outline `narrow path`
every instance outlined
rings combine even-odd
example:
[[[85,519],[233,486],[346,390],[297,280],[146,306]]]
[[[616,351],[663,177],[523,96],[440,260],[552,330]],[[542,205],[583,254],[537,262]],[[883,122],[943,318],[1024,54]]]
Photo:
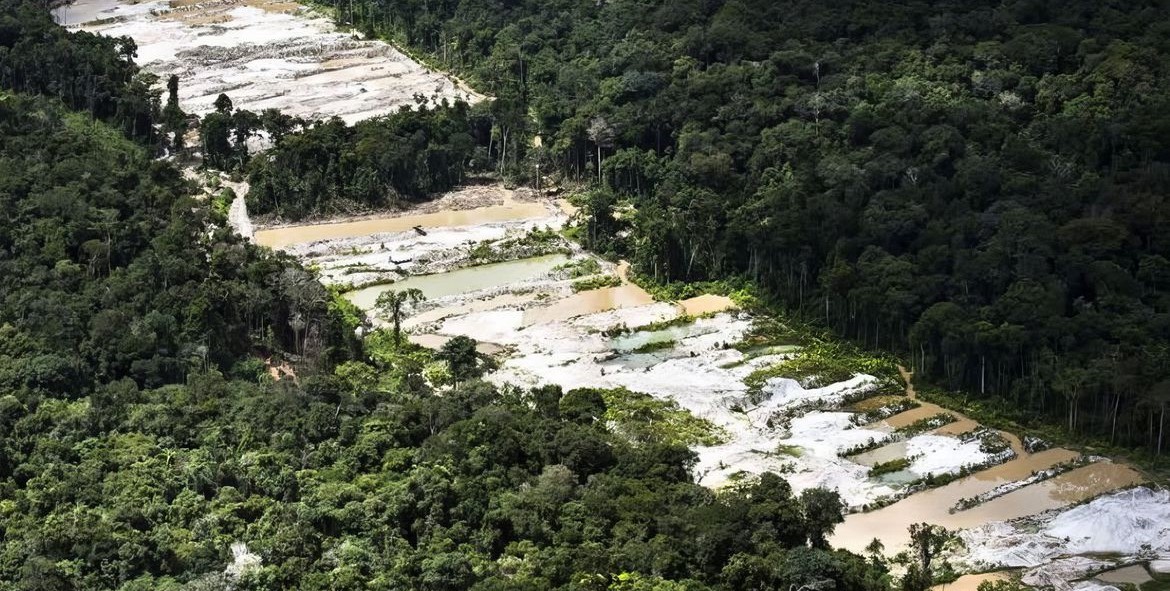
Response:
[[[241,236],[250,242],[254,242],[254,227],[247,210],[246,197],[249,186],[245,183],[233,183],[233,190],[236,194],[236,198],[233,201],[229,209],[228,218],[229,225]]]
[[[913,372],[909,370],[903,365],[898,365],[897,369],[905,384],[905,395],[912,400],[917,400],[917,395],[912,382],[913,378]]]
[[[913,384],[914,372],[899,364],[897,369],[905,384],[905,395],[920,404],[919,408],[909,412],[915,413],[920,418],[946,412],[956,417],[956,422],[946,425],[934,431],[939,434],[956,435],[973,430],[982,426],[979,422],[952,409],[945,408],[932,403],[919,400]],[[1014,433],[996,429],[995,431],[1009,443],[1017,458],[1025,458],[1030,455],[1024,447],[1020,438]],[[891,419],[897,421],[892,416],[887,422]]]
[[[631,266],[629,262],[625,260],[620,260],[617,265],[616,270],[616,274],[622,285],[630,284],[629,275],[629,270]]]

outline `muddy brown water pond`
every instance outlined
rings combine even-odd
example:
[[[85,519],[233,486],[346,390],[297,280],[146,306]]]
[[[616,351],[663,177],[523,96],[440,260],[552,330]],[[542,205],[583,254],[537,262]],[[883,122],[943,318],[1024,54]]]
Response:
[[[935,404],[919,400],[912,394],[913,390],[909,388],[910,398],[916,400],[920,406],[892,416],[879,423],[894,430],[909,426],[921,420],[945,413],[951,415],[954,419],[931,431],[935,434],[953,436],[963,435],[982,427],[980,423],[962,414]],[[1026,455],[1021,440],[1015,434],[1005,431],[995,431],[1007,441],[1017,456]]]
[[[929,403],[924,403],[920,401],[920,406],[897,414],[885,419],[886,424],[895,429],[900,429],[911,425],[921,420],[926,419],[945,412],[950,412],[943,408]]]
[[[736,305],[729,297],[710,294],[703,295],[679,301],[678,304],[684,314],[691,316],[696,316],[721,312],[736,308]]]
[[[517,221],[547,217],[548,211],[544,203],[536,202],[522,202],[510,201],[503,204],[462,210],[447,210],[430,213],[396,216],[385,216],[368,219],[331,223],[300,225],[259,230],[254,233],[257,244],[277,249],[292,245],[334,239],[367,236],[373,234],[407,232],[418,226],[423,228],[450,227],[464,227],[495,222]]]
[[[569,320],[580,316],[624,308],[641,306],[655,303],[654,298],[642,288],[629,280],[630,263],[623,260],[618,263],[615,273],[622,283],[618,286],[583,291],[556,301],[547,306],[529,309],[524,312],[522,326],[526,327],[536,325]]]
[[[949,423],[938,428],[933,431],[934,434],[956,436],[965,434],[975,430],[981,426],[978,422],[968,418],[961,418],[959,420]]]
[[[875,449],[849,457],[849,460],[861,465],[871,467],[883,463],[906,457],[907,451],[907,442],[903,440],[884,445]]]
[[[996,521],[1005,521],[1071,505],[1117,489],[1140,483],[1144,478],[1129,466],[1107,462],[1099,462],[1075,469],[1050,479],[1021,488],[966,510],[950,513],[950,509],[960,500],[988,492],[1003,484],[1024,479],[1033,473],[1076,458],[1079,454],[1069,450],[1057,448],[1018,458],[940,487],[914,494],[896,503],[872,512],[850,514],[836,530],[831,540],[834,546],[861,553],[873,538],[881,540],[889,554],[905,547],[909,541],[907,529],[913,523],[927,522],[951,529],[970,528]]]
[[[952,513],[951,509],[961,500],[989,492],[1000,486],[1025,479],[1035,473],[1080,457],[1076,452],[1059,447],[1028,455],[1017,435],[1003,431],[996,431],[1008,441],[1016,455],[1014,459],[981,471],[943,486],[913,494],[895,503],[871,512],[849,514],[829,541],[834,546],[861,553],[875,537],[883,543],[889,555],[909,544],[908,527],[914,523],[926,522],[952,529],[970,528],[996,521],[1006,521],[1072,505],[1115,490],[1144,482],[1142,475],[1127,465],[1101,461],[1077,468],[1050,479],[1019,488],[974,507]],[[921,406],[886,419],[884,423],[895,428],[944,412],[954,415],[956,420],[935,430],[937,434],[957,435],[980,427],[979,423],[957,412],[920,400]],[[891,444],[869,453],[877,457],[864,459],[885,461],[895,459],[898,446]],[[907,396],[917,400],[908,372],[903,371],[903,377],[907,382]]]

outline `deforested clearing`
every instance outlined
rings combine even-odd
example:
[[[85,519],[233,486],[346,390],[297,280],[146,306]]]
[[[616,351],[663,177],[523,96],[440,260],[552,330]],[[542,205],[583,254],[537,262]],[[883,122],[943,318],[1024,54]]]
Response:
[[[257,112],[274,107],[287,114],[312,119],[325,119],[336,115],[349,123],[394,112],[404,105],[414,105],[417,95],[432,103],[460,99],[473,103],[483,98],[451,78],[415,62],[389,44],[337,29],[327,18],[299,4],[274,0],[221,0],[195,3],[185,0],[126,3],[115,0],[82,0],[54,10],[54,18],[66,27],[111,36],[129,36],[137,45],[136,61],[147,70],[162,77],[179,75],[180,99],[186,112],[203,115],[214,110],[213,102],[220,93],[228,93],[237,107]]]

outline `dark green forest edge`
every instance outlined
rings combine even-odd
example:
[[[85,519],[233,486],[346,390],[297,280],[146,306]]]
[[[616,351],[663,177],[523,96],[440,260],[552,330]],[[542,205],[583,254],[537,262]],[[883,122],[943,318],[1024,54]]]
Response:
[[[1165,2],[1009,0],[952,2],[703,0],[578,2],[451,0],[333,2],[338,20],[403,44],[441,68],[458,72],[495,99],[490,106],[493,166],[516,180],[532,182],[536,163],[558,183],[583,185],[590,248],[626,258],[656,282],[722,280],[750,282],[791,313],[868,347],[904,354],[920,379],[967,393],[1023,424],[1062,423],[1069,433],[1161,454],[1166,450],[1165,415],[1170,398],[1170,240],[1166,239],[1170,214],[1170,10]],[[543,148],[530,148],[529,137],[540,134]]]
[[[868,347],[905,352],[921,375],[1086,433],[1159,454],[1170,385],[1166,346],[1169,261],[1164,237],[1170,130],[1170,19],[1162,3],[606,2],[354,2],[339,5],[337,17],[430,55],[495,98],[480,105],[433,105],[349,127],[234,109],[226,98],[199,126],[206,164],[250,176],[254,211],[293,218],[418,201],[485,171],[529,183],[538,161],[556,184],[581,187],[587,247],[627,259],[652,280],[751,283],[775,302]],[[153,157],[181,148],[185,117],[133,63],[134,41],[63,31],[39,0],[0,0],[0,265],[0,586],[22,589],[572,589],[577,590],[888,589],[886,563],[825,548],[825,538],[842,516],[838,497],[816,489],[798,497],[774,474],[715,493],[692,482],[689,441],[613,421],[605,392],[499,389],[476,379],[482,368],[464,341],[433,355],[378,333],[360,343],[353,335],[361,313],[327,290],[294,260],[239,240],[175,167]],[[920,554],[900,586],[911,591],[929,587],[937,537],[929,527],[913,535]],[[264,560],[259,567],[225,572],[237,541]],[[253,158],[240,141],[263,129],[276,141],[274,149]],[[452,386],[437,395],[423,375],[434,363],[444,363]],[[291,360],[298,379],[269,380],[267,360]]]
[[[132,65],[133,41],[64,32],[41,3],[0,0],[0,204],[7,218],[0,231],[0,428],[0,588],[21,590],[400,589],[451,591],[470,589],[678,590],[794,588],[881,590],[890,586],[884,562],[826,548],[825,538],[842,516],[837,495],[818,489],[797,496],[773,474],[717,493],[693,483],[691,443],[715,434],[647,427],[681,420],[676,409],[624,392],[498,389],[476,378],[484,368],[467,338],[434,353],[404,345],[380,331],[360,342],[353,336],[361,313],[322,287],[295,259],[247,244],[227,229],[226,220],[174,166],[153,157],[175,147],[183,117],[153,89],[156,81]],[[203,142],[255,123],[225,102],[203,121]],[[458,117],[440,109],[370,124],[400,131],[404,122]],[[448,386],[438,395],[422,375],[434,363],[445,363]],[[268,362],[292,361],[297,379],[269,380]],[[216,155],[245,163],[237,142],[228,141]],[[650,422],[622,424],[619,402]],[[278,163],[296,141],[286,137],[267,162]],[[289,126],[290,121],[267,112],[259,125]],[[328,122],[305,132],[308,139],[337,128]]]

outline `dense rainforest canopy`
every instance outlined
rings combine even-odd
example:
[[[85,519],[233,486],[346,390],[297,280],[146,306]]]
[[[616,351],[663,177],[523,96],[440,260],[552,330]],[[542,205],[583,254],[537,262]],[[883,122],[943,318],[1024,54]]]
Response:
[[[838,495],[817,488],[795,497],[786,482],[771,473],[717,493],[693,483],[691,440],[646,426],[678,408],[624,391],[620,401],[644,401],[636,424],[611,414],[612,392],[499,389],[475,379],[474,343],[459,343],[434,356],[379,331],[360,343],[352,336],[360,315],[290,258],[243,242],[176,167],[150,158],[164,139],[135,127],[118,108],[97,109],[62,89],[83,87],[87,63],[108,63],[124,77],[102,81],[110,105],[139,104],[141,76],[125,53],[108,54],[127,40],[100,41],[47,26],[44,6],[3,1],[0,53],[21,56],[19,77],[0,77],[0,271],[6,279],[0,287],[0,588],[21,590],[400,589],[447,591],[474,589],[676,590],[793,588],[888,589],[885,564],[826,547],[825,538],[842,516]],[[423,376],[427,365],[443,362],[460,382],[437,393]],[[291,360],[296,375],[273,382],[268,366]],[[165,121],[152,90],[143,117]],[[219,112],[225,129],[243,121],[225,103]],[[38,69],[48,82],[33,86],[24,78]]]
[[[55,24],[49,14],[50,1],[0,0],[0,88],[55,97],[70,107],[111,123],[138,140],[154,140],[156,133],[155,124],[159,115],[158,96],[150,87],[158,78],[139,70],[131,60],[137,50],[135,42],[128,37],[113,38],[82,32],[71,33]]]
[[[692,482],[690,442],[607,419],[604,393],[588,390],[500,390],[470,380],[437,396],[421,377],[429,353],[395,348],[385,333],[370,338],[359,362],[340,327],[353,328],[354,315],[293,262],[241,242],[197,200],[172,166],[153,161],[111,129],[44,99],[0,93],[0,201],[15,217],[0,227],[0,265],[8,279],[0,293],[0,587],[32,590],[309,589],[478,589],[681,590],[775,588],[829,581],[843,589],[887,589],[884,565],[824,546],[844,507],[835,494],[815,489],[799,497],[775,474],[717,494]],[[299,380],[270,381],[259,356],[283,352],[298,357]]]
[[[396,114],[364,121],[348,127],[339,119],[317,123],[296,134],[281,134],[271,150],[252,159],[248,167],[252,188],[249,194],[249,211],[260,214],[273,213],[294,219],[313,214],[330,213],[402,205],[409,201],[418,201],[452,188],[466,180],[466,173],[484,168],[488,159],[485,152],[477,162],[472,122],[467,103],[458,102],[453,105],[404,107]]]
[[[226,96],[199,130],[208,164],[249,174],[257,209],[292,217],[422,198],[482,169],[533,182],[538,163],[550,182],[582,185],[589,246],[632,261],[656,281],[735,279],[754,282],[789,308],[870,346],[909,352],[918,371],[948,385],[1007,401],[1022,413],[1067,419],[1069,428],[1160,451],[1169,387],[1170,246],[1165,239],[1170,162],[1170,17],[1162,2],[849,2],[344,0],[337,15],[372,33],[390,35],[471,79],[494,99],[477,107],[438,104],[351,127],[234,110]],[[610,591],[736,589],[887,589],[890,581],[883,562],[824,548],[843,507],[835,494],[816,489],[798,496],[775,474],[713,492],[693,483],[691,440],[623,423],[611,410],[612,391],[498,388],[474,379],[475,363],[453,349],[436,356],[378,332],[361,343],[352,336],[361,316],[293,260],[242,242],[175,167],[151,157],[181,143],[182,114],[133,63],[133,41],[67,32],[52,24],[44,1],[0,0],[0,267],[6,280],[0,288],[0,587],[20,589],[562,589]],[[253,159],[244,140],[261,128],[275,141],[272,150]],[[460,383],[437,390],[426,369],[444,363]],[[269,368],[290,361],[296,374],[273,382]],[[671,407],[646,404],[651,420]],[[907,590],[930,584],[908,576]]]
[[[1170,243],[1167,239],[1170,183],[1170,8],[1162,0],[852,1],[695,0],[567,1],[434,0],[391,2],[335,0],[339,20],[398,40],[472,79],[479,90],[492,95],[493,157],[505,173],[532,180],[537,164],[556,181],[594,183],[587,199],[592,247],[631,259],[638,270],[660,281],[742,278],[753,281],[798,313],[870,346],[905,352],[921,375],[976,394],[996,397],[1023,417],[1048,415],[1071,429],[1161,453],[1170,386]]]

